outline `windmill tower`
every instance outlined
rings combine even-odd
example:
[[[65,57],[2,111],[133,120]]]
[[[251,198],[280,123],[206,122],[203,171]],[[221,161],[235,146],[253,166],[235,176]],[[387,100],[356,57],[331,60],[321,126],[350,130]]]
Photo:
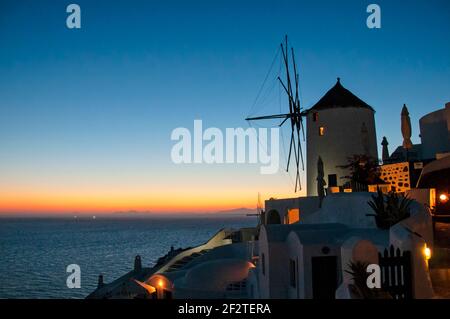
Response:
[[[345,181],[341,178],[349,174],[346,169],[338,168],[338,166],[347,164],[348,157],[364,154],[377,159],[377,151],[374,109],[341,85],[339,77],[336,84],[314,105],[308,111],[306,123],[307,136],[306,140],[307,156],[307,196],[317,196],[317,162],[319,157],[323,159],[324,173],[324,178],[328,186],[339,186]]]

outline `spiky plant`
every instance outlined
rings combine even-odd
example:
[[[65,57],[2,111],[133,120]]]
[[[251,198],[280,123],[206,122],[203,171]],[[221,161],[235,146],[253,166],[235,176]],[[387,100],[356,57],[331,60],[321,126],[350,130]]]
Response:
[[[359,261],[350,261],[347,266],[349,268],[344,271],[351,275],[352,275],[353,285],[350,285],[350,288],[353,294],[357,295],[360,299],[390,299],[391,297],[389,294],[380,289],[374,288],[370,289],[367,285],[367,281],[369,274],[367,271],[368,263],[363,262]]]
[[[372,200],[368,202],[368,204],[376,214],[367,214],[367,216],[371,216],[375,217],[375,220],[378,227],[382,229],[388,229],[394,225],[410,216],[410,205],[412,200],[406,197],[400,197],[396,192],[391,192],[386,195],[385,196],[379,188],[377,190],[377,194],[372,195]]]
[[[358,261],[356,262],[350,261],[347,266],[349,268],[344,271],[352,276],[352,279],[354,283],[354,287],[355,293],[364,299],[368,299],[370,294],[370,290],[367,286],[366,281],[367,283],[368,274],[366,270],[368,265],[369,264]]]
[[[409,208],[412,202],[413,201],[405,196],[401,198],[396,192],[391,192],[387,198],[387,205],[392,224],[393,225],[409,217],[410,217],[410,210]]]
[[[388,229],[390,228],[388,211],[385,202],[384,194],[382,192],[378,187],[377,189],[377,193],[376,195],[372,195],[372,200],[368,202],[368,204],[372,209],[375,213],[376,214],[367,214],[367,216],[371,216],[375,217],[375,220],[378,227],[382,229]]]

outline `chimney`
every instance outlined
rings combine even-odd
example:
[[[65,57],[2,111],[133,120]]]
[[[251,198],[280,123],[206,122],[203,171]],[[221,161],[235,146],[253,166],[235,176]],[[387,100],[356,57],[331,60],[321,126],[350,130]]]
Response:
[[[450,102],[447,102],[445,105],[446,110],[447,109],[450,109]]]
[[[141,258],[140,255],[138,255],[135,257],[134,266],[134,271],[137,272],[141,272],[142,268]]]
[[[98,286],[96,287],[100,288],[104,286],[104,282],[103,275],[100,274],[98,277]]]

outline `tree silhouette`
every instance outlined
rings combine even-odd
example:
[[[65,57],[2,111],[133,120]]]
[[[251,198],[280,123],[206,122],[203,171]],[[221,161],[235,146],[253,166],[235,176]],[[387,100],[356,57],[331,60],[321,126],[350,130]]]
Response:
[[[380,174],[378,160],[374,158],[364,154],[357,154],[347,158],[348,163],[344,165],[337,166],[338,168],[347,169],[349,170],[350,174],[340,178],[347,179],[352,185],[357,184],[366,186],[372,184],[384,184],[385,182],[380,178]]]

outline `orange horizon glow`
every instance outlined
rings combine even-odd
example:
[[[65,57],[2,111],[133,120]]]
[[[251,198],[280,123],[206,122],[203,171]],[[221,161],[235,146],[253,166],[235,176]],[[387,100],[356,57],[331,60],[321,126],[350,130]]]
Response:
[[[154,194],[139,193],[99,192],[92,193],[84,192],[78,194],[61,192],[56,192],[0,193],[0,214],[30,213],[31,214],[38,213],[54,214],[65,213],[88,214],[92,213],[96,214],[133,211],[139,212],[162,213],[203,213],[242,208],[256,208],[256,198],[253,190],[242,191],[236,190],[204,190],[187,191],[175,193],[162,191]],[[272,194],[266,198],[262,197],[262,201],[271,197],[279,198],[292,197],[292,194]]]
[[[0,181],[0,215],[17,214],[104,214],[133,211],[139,212],[160,213],[205,213],[242,208],[255,209],[259,192],[264,207],[264,200],[271,198],[286,198],[304,196],[305,190],[293,193],[293,185],[289,184],[286,177],[282,175],[264,176],[245,171],[240,173],[237,179],[232,171],[213,170],[208,167],[201,171],[196,167],[187,167],[195,170],[179,172],[176,170],[142,174],[139,178],[134,175],[122,176],[119,172],[106,176],[80,174],[73,176],[58,175],[54,173],[42,177],[30,174],[20,178],[11,176],[8,181]],[[178,178],[172,177],[176,174]]]

